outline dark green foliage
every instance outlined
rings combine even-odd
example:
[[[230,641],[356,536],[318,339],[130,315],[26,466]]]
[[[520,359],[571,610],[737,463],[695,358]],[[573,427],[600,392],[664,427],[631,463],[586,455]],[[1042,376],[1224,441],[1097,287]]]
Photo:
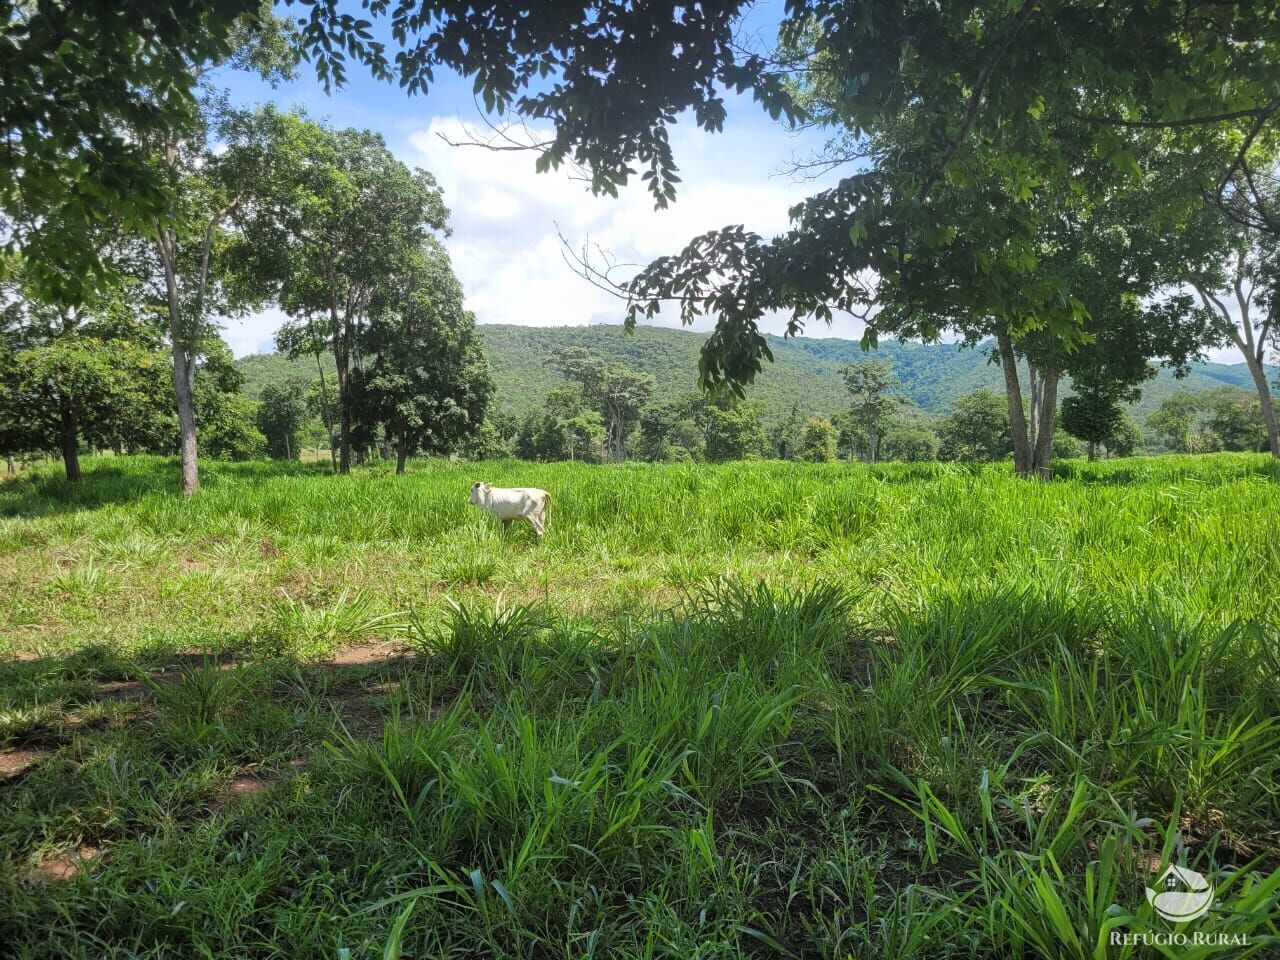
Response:
[[[906,399],[895,390],[899,383],[888,360],[870,359],[842,368],[841,372],[848,393],[849,413],[848,425],[854,443],[868,462],[874,463],[879,459],[881,440],[885,430]]]
[[[706,439],[705,456],[708,461],[715,463],[763,456],[765,436],[756,405],[749,402],[730,402],[726,400],[718,404],[709,404],[705,411],[706,425]]]
[[[984,462],[1006,458],[1012,452],[1012,441],[1010,437],[1008,407],[1005,399],[989,390],[982,389],[960,398],[955,405],[955,411],[943,419],[939,426],[940,453],[943,458],[977,462]]]
[[[162,0],[140,0],[127,4],[6,1],[0,4],[0,49],[4,49],[0,119],[6,144],[0,181],[0,212],[10,229],[18,219],[22,228],[6,231],[5,243],[20,244],[30,256],[37,286],[54,299],[76,304],[111,282],[113,271],[93,238],[104,213],[123,217],[126,225],[148,233],[153,219],[164,216],[172,203],[166,180],[157,177],[150,148],[159,135],[199,125],[194,65],[230,58],[243,34],[236,26],[240,17],[256,21],[263,10],[262,0],[193,0],[178,5]]]
[[[913,419],[904,419],[892,424],[887,428],[882,441],[881,459],[891,461],[914,462],[934,460],[938,457],[940,442],[937,433],[925,420],[918,418]]]
[[[257,398],[256,424],[265,439],[267,455],[273,459],[293,460],[299,456],[300,450],[299,434],[308,416],[308,412],[303,389],[299,383],[287,381],[279,384],[268,384],[262,389]]]
[[[516,455],[522,458],[547,461],[556,460],[578,460],[591,463],[603,461],[605,432],[603,421],[599,413],[589,407],[578,385],[567,384],[554,389],[547,397],[542,410],[530,413],[521,425],[514,446]]]
[[[475,78],[474,90],[487,110],[554,122],[555,133],[537,161],[539,171],[571,162],[588,168],[593,192],[613,196],[641,168],[641,179],[660,208],[674,198],[678,175],[666,128],[685,110],[702,130],[719,131],[725,119],[724,90],[749,91],[776,118],[793,110],[779,77],[760,56],[745,55],[734,41],[734,23],[746,4],[741,0],[692,5],[666,0],[639,5],[619,0],[445,2],[421,9],[413,4],[375,5],[375,15],[387,18],[400,52],[389,57],[384,41],[373,39],[370,23],[339,12],[337,0],[303,0],[311,9],[302,26],[304,44],[322,80],[343,83],[349,58],[366,64],[378,78],[396,80],[411,93],[426,93],[442,68]]]
[[[1267,431],[1259,410],[1258,397],[1233,391],[1221,391],[1209,398],[1205,426],[1218,437],[1222,449],[1232,451],[1260,451],[1266,448]]]
[[[238,461],[260,459],[267,454],[267,442],[257,424],[258,405],[241,393],[242,381],[229,349],[222,340],[206,340],[204,357],[195,382],[195,414],[201,445],[209,456],[215,459]]]
[[[443,454],[477,433],[484,419],[494,387],[475,333],[475,319],[463,306],[462,288],[454,276],[446,251],[437,241],[430,240],[406,262],[406,270],[375,295],[364,341],[362,363],[353,371],[351,387],[354,403],[353,439],[362,447],[386,440],[397,451],[397,472],[403,472],[407,457],[418,453]]]
[[[82,446],[132,451],[166,449],[174,428],[168,355],[150,318],[136,316],[129,299],[141,299],[136,287],[112,289],[77,307],[47,305],[35,299],[30,263],[22,262],[23,271],[5,288],[0,319],[0,451],[9,456],[58,454],[63,460],[67,479],[79,480],[78,454]]]
[[[578,348],[563,348],[553,353],[552,366],[580,388],[582,396],[587,403],[595,405],[605,427],[606,459],[620,461],[626,457],[626,440],[639,421],[641,412],[653,388],[653,377],[638,373],[625,365],[607,362],[594,353]]]
[[[1207,452],[1219,450],[1235,450],[1258,451],[1267,448],[1267,429],[1260,413],[1257,394],[1237,389],[1224,388],[1207,394],[1176,393],[1169,397],[1147,419],[1148,426],[1164,448],[1177,452]]]
[[[424,254],[427,238],[444,229],[448,213],[434,178],[424,170],[411,170],[394,156],[381,136],[361,129],[335,130],[297,114],[283,113],[268,106],[254,116],[255,141],[261,153],[261,171],[251,215],[242,223],[244,238],[237,252],[242,266],[263,293],[278,302],[292,319],[277,337],[282,348],[294,356],[314,358],[318,353],[331,352],[336,372],[332,421],[339,444],[338,470],[346,472],[351,465],[353,433],[357,428],[352,374],[364,353],[377,354],[376,340],[412,342],[420,349],[426,341],[402,321],[412,314],[423,324],[437,293],[449,319],[444,327],[459,326],[460,295],[439,285],[453,278],[441,253]],[[367,370],[363,387],[367,418],[385,425],[394,419],[398,439],[414,433],[412,447],[436,446],[411,401],[401,412],[395,409],[418,365],[407,355],[408,367],[398,370],[383,365],[381,387],[370,393]],[[466,435],[466,418],[453,417],[446,435]],[[367,446],[375,441],[366,421],[360,440]],[[432,399],[443,404],[449,393]]]

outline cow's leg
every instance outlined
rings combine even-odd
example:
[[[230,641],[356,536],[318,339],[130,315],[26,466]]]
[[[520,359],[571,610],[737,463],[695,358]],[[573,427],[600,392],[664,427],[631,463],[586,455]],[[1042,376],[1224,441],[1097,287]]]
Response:
[[[544,530],[542,516],[539,514],[531,514],[528,518],[530,523],[533,528],[538,539],[542,538]]]
[[[501,522],[504,535],[508,532],[511,525],[512,521],[511,519],[502,519]]]

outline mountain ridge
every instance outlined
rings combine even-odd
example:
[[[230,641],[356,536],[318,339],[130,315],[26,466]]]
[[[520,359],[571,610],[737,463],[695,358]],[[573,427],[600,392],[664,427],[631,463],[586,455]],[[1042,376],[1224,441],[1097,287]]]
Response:
[[[1000,392],[1003,381],[998,366],[989,362],[988,347],[885,341],[865,352],[858,341],[837,338],[785,338],[765,335],[774,358],[746,389],[747,399],[761,402],[764,422],[774,423],[785,418],[794,404],[801,415],[836,413],[845,407],[841,365],[879,357],[891,361],[904,395],[929,413],[945,415],[958,397],[983,387]],[[698,356],[707,334],[683,329],[640,325],[630,334],[617,324],[548,327],[484,324],[477,326],[497,387],[494,406],[520,417],[537,407],[561,378],[546,362],[557,347],[578,346],[655,376],[654,398],[672,397],[683,391],[697,390]],[[1188,376],[1180,380],[1163,368],[1156,378],[1141,385],[1142,397],[1131,409],[1140,420],[1157,407],[1162,399],[1178,389],[1199,392],[1227,386],[1253,390],[1246,364],[1194,363]],[[284,377],[311,381],[317,374],[314,358],[291,360],[279,354],[251,354],[235,362],[245,377],[245,393],[255,398],[265,383]],[[1278,368],[1270,367],[1268,376],[1275,377]]]

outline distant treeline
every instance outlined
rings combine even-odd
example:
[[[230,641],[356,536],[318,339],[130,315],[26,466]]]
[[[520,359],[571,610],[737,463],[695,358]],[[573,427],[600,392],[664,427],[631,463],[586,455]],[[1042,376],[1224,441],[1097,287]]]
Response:
[[[996,375],[980,349],[890,343],[869,354],[850,341],[780,341],[775,347],[776,362],[741,399],[728,392],[704,393],[691,382],[699,336],[682,331],[643,327],[632,337],[614,327],[554,328],[481,327],[497,398],[478,433],[456,445],[453,453],[474,459],[512,457],[545,461],[721,461],[759,458],[821,461],[840,459],[918,461],[939,459],[984,462],[1010,457],[1012,442],[1006,399],[983,381]],[[1054,437],[1055,457],[1265,449],[1266,433],[1255,394],[1232,383],[1247,372],[1227,365],[1200,364],[1184,380],[1161,376],[1145,386],[1159,401],[1132,404],[1101,438],[1092,442],[1072,434],[1070,415]],[[260,403],[258,421],[274,456],[297,456],[300,448],[325,449],[328,434],[321,421],[321,370],[276,353],[238,360],[247,394]],[[288,405],[288,414],[273,417],[269,410]],[[915,398],[933,397],[929,408]]]

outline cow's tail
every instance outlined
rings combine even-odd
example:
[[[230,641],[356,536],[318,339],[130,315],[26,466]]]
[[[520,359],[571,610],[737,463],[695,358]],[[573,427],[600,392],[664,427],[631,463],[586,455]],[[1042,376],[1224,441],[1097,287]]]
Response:
[[[544,496],[543,505],[543,521],[544,531],[549,530],[550,522],[550,517],[551,495],[547,492]]]

